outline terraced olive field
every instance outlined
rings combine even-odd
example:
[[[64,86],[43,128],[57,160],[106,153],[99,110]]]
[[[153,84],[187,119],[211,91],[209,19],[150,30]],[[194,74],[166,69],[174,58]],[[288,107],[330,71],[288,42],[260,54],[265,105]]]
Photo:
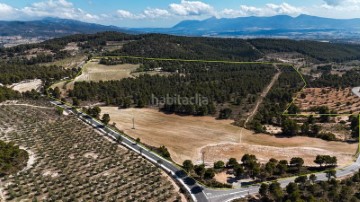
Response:
[[[0,105],[0,139],[7,142],[12,141],[28,152],[30,157],[27,167],[17,174],[1,177],[0,191],[1,201],[79,201],[171,201],[182,200],[178,189],[160,169],[143,159],[140,155],[126,149],[99,134],[92,128],[84,124],[73,115],[57,115],[53,107],[42,105],[38,107],[31,105]]]

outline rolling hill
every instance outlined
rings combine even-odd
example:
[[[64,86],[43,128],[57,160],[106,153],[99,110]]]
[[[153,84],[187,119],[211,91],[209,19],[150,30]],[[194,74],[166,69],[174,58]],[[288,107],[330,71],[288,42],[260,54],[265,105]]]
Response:
[[[0,21],[0,36],[13,36],[18,35],[24,37],[47,37],[51,38],[54,37],[58,37],[76,34],[90,34],[100,32],[109,31],[130,32],[129,30],[121,28],[114,26],[107,26],[91,23],[87,23],[79,21],[73,20],[54,18],[45,18],[41,20],[31,21]]]

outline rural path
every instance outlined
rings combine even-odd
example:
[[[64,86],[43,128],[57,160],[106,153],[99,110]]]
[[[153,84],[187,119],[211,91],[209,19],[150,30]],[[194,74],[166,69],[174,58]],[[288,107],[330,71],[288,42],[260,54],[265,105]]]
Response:
[[[35,106],[37,105],[24,104],[10,103],[0,103],[0,106],[25,106],[34,108],[47,109],[54,109],[50,107]]]
[[[249,121],[251,121],[254,117],[259,109],[259,108],[262,103],[264,99],[272,88],[278,79],[282,72],[281,72],[279,68],[275,65],[277,72],[273,77],[271,81],[268,86],[264,89],[260,95],[259,99],[257,100],[255,105],[253,109],[247,118],[244,123],[244,127],[246,127]]]

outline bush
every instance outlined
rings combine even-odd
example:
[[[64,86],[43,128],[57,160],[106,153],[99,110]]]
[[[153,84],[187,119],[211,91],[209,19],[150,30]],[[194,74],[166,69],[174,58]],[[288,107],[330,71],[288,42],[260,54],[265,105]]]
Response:
[[[232,110],[228,108],[223,109],[221,110],[219,115],[219,119],[228,119],[230,118],[232,114]]]
[[[25,150],[19,149],[19,147],[14,145],[13,143],[6,143],[0,140],[0,175],[5,175],[13,173],[15,173],[20,170],[24,167],[26,166],[28,158],[29,158],[28,154]]]
[[[328,132],[329,133],[321,133],[317,135],[317,137],[327,141],[335,141],[337,140],[336,136],[332,133]]]

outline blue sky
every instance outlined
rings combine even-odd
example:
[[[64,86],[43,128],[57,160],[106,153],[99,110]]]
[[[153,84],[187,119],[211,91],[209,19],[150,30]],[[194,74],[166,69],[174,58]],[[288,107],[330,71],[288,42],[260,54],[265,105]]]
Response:
[[[306,14],[325,17],[338,18],[360,18],[360,0],[253,0],[130,0],[30,0],[0,0],[0,20],[29,20],[40,19],[46,17],[55,17],[72,19],[109,25],[116,25],[122,27],[170,27],[183,20],[188,20],[192,19],[199,20],[211,17],[224,18],[231,18],[249,16],[262,16],[285,15],[296,16],[302,14]]]

